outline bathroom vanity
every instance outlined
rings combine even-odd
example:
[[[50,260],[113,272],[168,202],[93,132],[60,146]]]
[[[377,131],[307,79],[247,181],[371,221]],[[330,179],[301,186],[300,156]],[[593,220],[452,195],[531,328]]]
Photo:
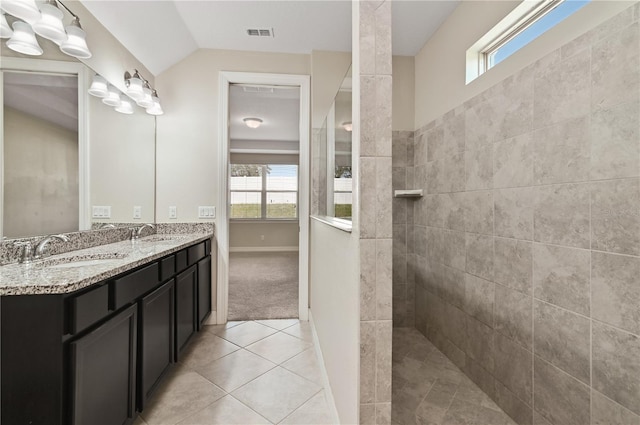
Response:
[[[132,242],[125,241],[60,255],[28,265],[16,264],[0,267],[1,359],[1,424],[115,425],[132,423],[138,411],[142,410],[170,364],[178,360],[190,337],[199,330],[211,311],[211,234],[191,235],[155,235]]]

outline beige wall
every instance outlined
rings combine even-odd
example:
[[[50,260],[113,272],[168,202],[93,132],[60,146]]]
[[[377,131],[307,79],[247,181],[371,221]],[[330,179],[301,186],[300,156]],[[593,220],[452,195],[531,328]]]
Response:
[[[472,97],[489,88],[517,71],[534,62],[564,43],[568,42],[584,32],[611,17],[630,5],[631,1],[608,1],[596,0],[588,4],[571,16],[469,84],[465,85],[466,70],[465,59],[466,50],[517,6],[521,2],[515,1],[463,1],[427,42],[415,58],[415,128],[419,128]]]
[[[197,206],[216,205],[220,188],[218,184],[218,105],[219,71],[228,71],[264,73],[310,74],[309,55],[265,53],[201,49],[157,77],[157,89],[161,93],[165,114],[157,118],[157,174],[156,205],[158,222],[169,222],[168,206],[177,206],[177,222],[205,221],[197,218]]]
[[[91,118],[89,127],[90,153],[90,205],[111,206],[111,219],[91,219],[100,222],[138,222],[143,223],[155,221],[154,206],[155,152],[155,132],[154,117],[145,113],[143,109],[134,107],[134,114],[128,115],[116,112],[113,108],[103,104],[99,98],[89,96],[89,113]],[[140,206],[142,213],[141,219],[133,219],[133,206]]]
[[[259,222],[246,223],[238,222],[230,222],[229,244],[231,251],[244,248],[254,249],[275,248],[285,248],[298,247],[298,239],[299,235],[298,228],[298,221],[292,222],[269,222],[265,223]],[[260,238],[264,235],[264,240]]]
[[[411,131],[415,130],[414,121],[415,74],[415,61],[413,56],[392,56],[393,77],[392,98],[392,131]]]
[[[79,226],[78,155],[78,133],[11,108],[4,107],[4,195],[3,228],[4,236],[8,238],[77,231]]]

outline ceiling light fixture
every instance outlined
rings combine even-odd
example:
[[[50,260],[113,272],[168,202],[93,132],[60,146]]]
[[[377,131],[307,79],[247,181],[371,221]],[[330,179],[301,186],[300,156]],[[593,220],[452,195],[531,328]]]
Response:
[[[342,123],[342,125],[343,129],[348,132],[352,132],[352,122],[350,121]]]
[[[91,95],[98,97],[103,98],[109,94],[108,85],[106,79],[98,74],[96,74],[93,78],[91,86],[88,91]]]
[[[263,122],[263,120],[259,118],[248,117],[243,119],[244,123],[250,128],[255,129],[261,126]]]
[[[133,76],[127,71],[124,76],[125,84],[127,88],[127,95],[136,101],[144,98],[144,85],[146,81],[142,78],[136,69]]]
[[[150,84],[148,80],[143,77],[137,69],[134,69],[133,75],[127,71],[124,74],[124,78],[125,86],[127,87],[126,94],[135,101],[137,105],[145,109],[148,114],[153,115],[161,115],[164,113],[155,89]]]
[[[30,23],[36,22],[40,17],[40,11],[37,6],[35,0],[3,0],[0,4],[0,8],[5,12],[15,17]]]
[[[4,13],[3,12],[0,16],[0,38],[9,38],[13,35],[13,31],[9,25],[6,19],[6,17]]]
[[[43,54],[43,50],[38,43],[36,39],[35,34],[31,26],[25,22],[21,21],[15,21],[13,24],[13,33],[10,39],[6,43],[7,47],[10,49],[23,54],[33,56],[38,56]]]
[[[63,23],[63,12],[58,8],[55,0],[46,0],[46,2],[40,6],[41,15],[39,20],[32,24],[33,29],[35,33],[58,44],[59,44],[68,39]]]

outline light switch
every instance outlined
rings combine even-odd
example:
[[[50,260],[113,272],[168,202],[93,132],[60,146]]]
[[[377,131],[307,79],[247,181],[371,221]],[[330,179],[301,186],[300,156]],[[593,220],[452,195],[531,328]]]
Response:
[[[169,206],[169,218],[172,219],[177,219],[177,207],[175,206]]]
[[[199,206],[198,209],[198,218],[202,218],[211,219],[215,218],[215,207],[213,206]]]
[[[141,206],[134,206],[133,209],[133,219],[141,219]]]
[[[92,206],[92,218],[110,218],[111,216],[111,207],[109,206]]]

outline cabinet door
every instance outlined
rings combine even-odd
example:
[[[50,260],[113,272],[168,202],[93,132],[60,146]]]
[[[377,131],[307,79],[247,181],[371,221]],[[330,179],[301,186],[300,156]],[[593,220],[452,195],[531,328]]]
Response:
[[[72,425],[115,425],[131,423],[135,415],[136,348],[136,335],[137,305],[133,305],[117,315],[95,330],[70,344],[72,382],[71,380]]]
[[[198,263],[198,330],[211,310],[211,257],[207,257]]]
[[[196,325],[197,321],[196,314],[197,275],[195,266],[193,266],[177,276],[175,284],[176,300],[176,359],[190,337],[196,330]]]
[[[173,360],[174,348],[174,280],[172,279],[145,297],[140,302],[140,323],[139,354],[138,409],[142,411],[146,401],[165,370]]]

